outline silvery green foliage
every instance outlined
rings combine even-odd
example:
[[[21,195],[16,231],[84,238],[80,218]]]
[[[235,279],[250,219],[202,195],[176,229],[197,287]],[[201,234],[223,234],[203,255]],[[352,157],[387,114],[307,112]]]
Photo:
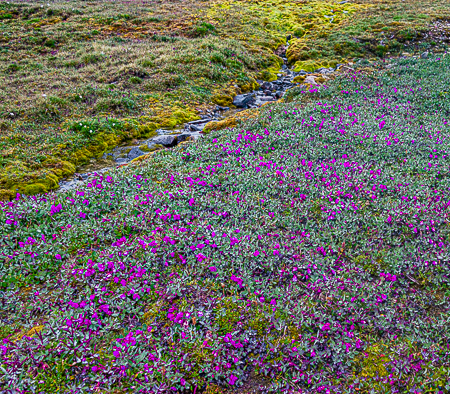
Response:
[[[261,392],[354,393],[357,388],[388,393],[446,392],[449,388],[449,223],[449,123],[448,76],[450,60],[435,58],[400,61],[389,71],[370,76],[356,74],[342,76],[329,87],[293,92],[294,103],[272,107],[239,129],[213,132],[194,145],[157,152],[151,162],[94,178],[86,188],[61,195],[17,199],[1,206],[2,334],[0,387],[19,392],[49,392],[57,385],[69,393],[119,389],[142,393],[199,392],[211,383],[226,388],[240,387],[250,379],[257,379]],[[372,356],[382,344],[387,350],[374,361]]]

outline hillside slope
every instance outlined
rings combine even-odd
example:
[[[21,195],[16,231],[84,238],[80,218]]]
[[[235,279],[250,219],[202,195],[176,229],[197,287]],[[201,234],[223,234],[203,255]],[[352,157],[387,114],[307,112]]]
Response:
[[[449,337],[450,258],[448,253],[450,192],[449,163],[449,91],[450,56],[430,55],[429,59],[402,59],[368,73],[346,73],[326,86],[291,92],[292,103],[265,106],[258,117],[233,129],[212,132],[198,142],[155,153],[152,159],[93,179],[85,188],[64,194],[22,198],[0,204],[1,274],[1,335],[0,388],[24,392],[82,392],[99,391],[111,393],[220,392],[274,392],[284,389],[297,393],[369,393],[448,392],[450,368]]]
[[[448,41],[450,32],[446,19],[450,13],[449,1],[387,0],[329,1],[283,0],[261,1],[186,0],[156,1],[25,1],[0,2],[0,200],[12,199],[18,193],[32,195],[56,189],[60,180],[72,174],[82,165],[101,158],[115,146],[134,139],[152,136],[158,128],[172,129],[197,118],[201,112],[216,105],[231,106],[234,95],[257,88],[256,80],[273,80],[282,63],[277,51],[285,44],[288,36],[293,37],[287,55],[291,66],[297,70],[312,71],[322,66],[333,66],[360,58],[377,58],[415,51],[420,53],[431,48],[438,50]]]

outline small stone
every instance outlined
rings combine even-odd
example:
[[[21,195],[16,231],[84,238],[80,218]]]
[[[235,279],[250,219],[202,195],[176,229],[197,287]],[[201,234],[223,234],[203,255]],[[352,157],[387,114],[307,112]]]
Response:
[[[188,140],[191,136],[191,134],[186,133],[184,134],[178,135],[177,137],[177,141],[178,143],[181,142]]]
[[[217,109],[221,111],[225,111],[230,109],[229,107],[219,106],[218,104]]]
[[[273,86],[272,87],[272,83],[268,82],[264,82],[260,87],[264,90],[272,90]]]
[[[274,99],[273,97],[269,96],[263,96],[258,99],[263,102],[268,101],[273,101]]]
[[[189,122],[186,124],[191,125],[197,125],[207,123],[210,121],[211,121],[211,117],[207,116],[203,117],[202,118],[202,119],[194,121]]]
[[[420,58],[425,59],[427,59],[429,55],[429,52],[425,51],[427,52],[423,52],[420,56]]]
[[[207,123],[202,123],[204,124],[190,124],[189,127],[190,125],[190,130],[195,132],[199,132],[203,130],[206,124]]]
[[[133,147],[128,154],[127,157],[130,160],[132,160],[143,155],[145,155],[145,152],[144,152],[137,147]]]
[[[236,107],[240,108],[244,108],[254,100],[252,95],[248,94],[249,95],[238,95],[234,97],[233,103]]]
[[[168,147],[174,146],[176,143],[176,136],[172,135],[161,135],[152,139],[152,142]]]
[[[128,162],[129,161],[125,158],[118,158],[114,161],[116,161],[116,164],[124,164]]]
[[[304,81],[305,84],[316,84],[315,79],[313,76],[307,76]]]

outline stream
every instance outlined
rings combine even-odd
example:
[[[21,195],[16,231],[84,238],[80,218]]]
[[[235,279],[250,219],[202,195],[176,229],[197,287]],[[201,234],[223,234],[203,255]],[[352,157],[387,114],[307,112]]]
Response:
[[[257,108],[267,102],[273,102],[282,98],[286,91],[294,86],[293,80],[295,76],[313,74],[304,71],[294,72],[288,68],[286,54],[289,43],[286,44],[279,55],[283,60],[284,64],[278,73],[276,81],[268,82],[257,80],[260,85],[258,89],[245,94],[238,95],[234,98],[233,105],[237,108],[222,107],[217,105],[214,109],[208,110],[204,113],[199,115],[202,119],[186,123],[181,129],[169,130],[160,129],[156,130],[158,135],[149,139],[133,140],[131,144],[117,146],[110,152],[104,154],[101,159],[93,160],[89,163],[78,168],[76,172],[69,178],[61,180],[57,192],[64,192],[79,187],[91,178],[116,167],[126,165],[134,159],[147,153],[156,145],[161,145],[166,148],[170,148],[185,140],[196,140],[202,136],[201,132],[208,122],[222,120],[250,108]],[[314,73],[330,74],[336,70],[332,68],[321,68]],[[314,83],[313,77],[306,77],[311,79],[308,83]]]

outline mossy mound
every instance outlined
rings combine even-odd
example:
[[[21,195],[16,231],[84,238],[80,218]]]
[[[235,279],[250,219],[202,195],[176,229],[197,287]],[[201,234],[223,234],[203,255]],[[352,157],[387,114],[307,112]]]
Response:
[[[244,83],[238,83],[238,85],[241,91],[241,93],[245,93],[258,89],[260,85],[258,83],[254,78],[249,78],[248,82]]]
[[[220,94],[213,96],[212,101],[214,103],[221,106],[228,107],[232,105],[233,101],[233,96],[223,94]]]
[[[257,78],[264,81],[271,82],[276,80],[277,79],[277,75],[274,73],[267,70],[264,70],[257,74]]]
[[[13,191],[6,189],[0,189],[0,201],[8,201],[14,198],[14,194]]]
[[[138,126],[137,131],[137,137],[142,138],[149,138],[157,135],[156,130],[159,126],[157,123],[153,122],[147,122],[149,123],[142,124]]]
[[[227,128],[235,127],[237,125],[237,121],[236,118],[230,117],[232,118],[228,118],[221,121],[214,121],[207,123],[203,131],[204,134],[208,134],[210,132],[214,130],[219,130]]]
[[[33,183],[35,184],[31,184],[24,186],[26,187],[21,188],[22,194],[29,195],[33,195],[46,193],[48,190],[44,184],[40,183]]]
[[[303,83],[304,79],[305,81],[306,75],[299,75],[297,76],[293,79],[293,83]]]
[[[324,66],[320,63],[316,61],[312,60],[308,60],[304,61],[298,61],[295,63],[294,70],[296,72],[304,71],[307,72],[312,72]]]

